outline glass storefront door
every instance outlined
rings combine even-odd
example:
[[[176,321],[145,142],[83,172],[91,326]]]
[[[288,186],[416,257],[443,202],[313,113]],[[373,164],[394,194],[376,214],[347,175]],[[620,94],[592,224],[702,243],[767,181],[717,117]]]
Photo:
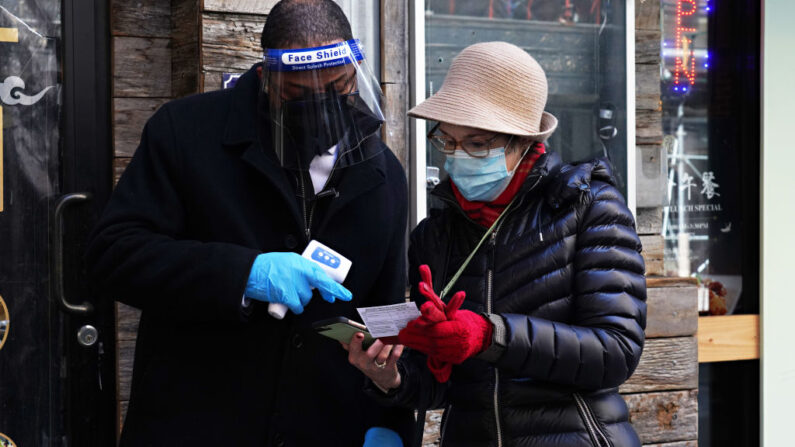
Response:
[[[113,353],[112,309],[89,295],[80,266],[80,242],[96,213],[96,197],[103,198],[111,185],[106,176],[85,168],[104,158],[110,146],[102,131],[88,136],[74,117],[80,97],[89,98],[92,106],[79,109],[96,126],[108,125],[100,118],[110,111],[101,104],[108,86],[96,81],[86,89],[75,78],[95,79],[100,65],[78,63],[78,59],[103,52],[102,38],[107,42],[107,33],[97,33],[95,25],[108,19],[97,15],[93,2],[58,2],[43,0],[0,0],[0,173],[0,446],[19,446],[113,445],[115,422],[113,364],[104,353]],[[66,194],[79,185],[82,194]]]

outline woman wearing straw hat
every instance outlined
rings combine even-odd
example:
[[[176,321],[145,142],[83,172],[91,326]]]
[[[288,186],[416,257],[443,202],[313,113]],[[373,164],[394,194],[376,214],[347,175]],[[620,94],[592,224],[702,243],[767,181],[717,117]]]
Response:
[[[528,53],[506,42],[487,42],[466,47],[453,62],[440,91],[410,111],[410,115],[438,122],[429,135],[434,146],[447,155],[445,167],[451,177],[432,192],[449,206],[421,222],[411,235],[409,254],[412,299],[421,304],[421,315],[400,332],[399,341],[410,349],[376,343],[362,352],[360,333],[347,346],[350,361],[368,376],[371,395],[385,403],[423,409],[446,408],[441,433],[443,446],[640,446],[638,438],[629,423],[627,406],[616,390],[634,371],[642,351],[646,313],[644,267],[633,217],[615,187],[607,164],[601,161],[563,166],[558,155],[546,152],[543,143],[556,128],[557,119],[544,110],[548,88],[543,70]]]

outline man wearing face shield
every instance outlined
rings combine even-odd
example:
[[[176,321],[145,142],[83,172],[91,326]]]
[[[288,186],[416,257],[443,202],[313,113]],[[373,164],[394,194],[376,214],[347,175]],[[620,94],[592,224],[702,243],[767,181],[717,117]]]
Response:
[[[414,420],[411,411],[381,408],[361,391],[365,377],[341,356],[339,343],[316,334],[311,323],[338,316],[357,320],[356,308],[402,302],[405,288],[405,232],[407,216],[407,184],[402,166],[378,137],[382,119],[379,84],[368,70],[365,52],[339,7],[332,0],[283,0],[273,7],[261,35],[265,59],[242,76],[234,89],[187,97],[166,104],[148,121],[139,147],[92,236],[87,255],[89,269],[104,295],[142,309],[129,408],[122,432],[121,446],[161,446],[212,444],[242,446],[362,445],[370,427],[389,427],[407,440]],[[317,240],[350,260],[353,266],[342,284],[337,284],[314,263],[299,255],[311,240]],[[288,309],[282,320],[268,315],[271,304]]]
[[[271,130],[271,140],[277,156],[284,167],[294,172],[311,171],[319,164],[328,164],[327,160],[320,161],[317,157],[331,157],[333,167],[342,168],[362,162],[379,154],[384,148],[373,136],[384,120],[379,104],[380,86],[366,65],[360,41],[352,39],[309,48],[285,49],[267,49],[261,77],[263,85],[260,96],[260,125],[264,126],[262,137],[267,140],[267,129]],[[317,191],[323,190],[324,183],[312,180]]]

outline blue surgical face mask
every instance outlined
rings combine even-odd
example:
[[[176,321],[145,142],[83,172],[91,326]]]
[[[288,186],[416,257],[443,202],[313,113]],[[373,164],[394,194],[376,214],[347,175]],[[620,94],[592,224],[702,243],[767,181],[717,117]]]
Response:
[[[495,200],[508,186],[515,171],[508,171],[506,162],[505,147],[488,150],[488,156],[481,158],[472,157],[463,151],[458,151],[453,155],[447,155],[444,167],[463,196],[469,201],[480,201],[489,202]]]

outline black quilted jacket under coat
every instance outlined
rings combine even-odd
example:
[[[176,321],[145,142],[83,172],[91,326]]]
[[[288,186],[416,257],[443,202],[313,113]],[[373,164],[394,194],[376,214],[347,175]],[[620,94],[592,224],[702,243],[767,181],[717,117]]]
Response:
[[[557,153],[544,154],[532,169],[517,201],[500,227],[479,250],[449,295],[458,290],[466,291],[465,309],[500,314],[507,328],[507,349],[495,364],[472,358],[454,368],[448,384],[437,384],[425,365],[425,357],[417,352],[404,355],[399,364],[403,379],[402,387],[382,398],[386,402],[419,408],[445,408],[442,430],[442,446],[641,446],[637,436],[628,421],[628,409],[616,388],[631,376],[642,353],[646,313],[644,263],[633,217],[614,185],[607,163],[599,162],[563,166]],[[485,229],[464,215],[453,196],[449,183],[443,183],[433,191],[450,206],[422,222],[412,233],[409,253],[412,300],[423,301],[417,290],[419,264],[429,264],[434,277],[434,289],[440,292],[484,234]]]

